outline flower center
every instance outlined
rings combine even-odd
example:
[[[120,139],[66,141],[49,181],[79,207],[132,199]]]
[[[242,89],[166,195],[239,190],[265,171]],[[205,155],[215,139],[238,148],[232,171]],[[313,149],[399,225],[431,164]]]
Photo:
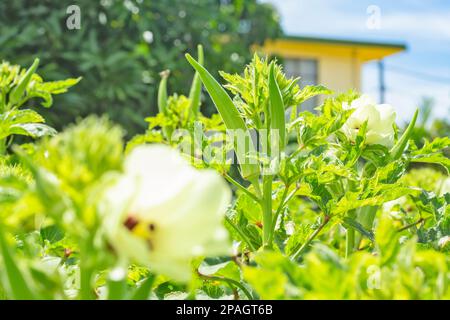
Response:
[[[150,249],[154,249],[154,242],[155,232],[157,228],[155,223],[151,222],[149,223],[141,222],[132,216],[128,216],[124,223],[124,225],[130,232],[139,237],[145,240],[149,248]]]

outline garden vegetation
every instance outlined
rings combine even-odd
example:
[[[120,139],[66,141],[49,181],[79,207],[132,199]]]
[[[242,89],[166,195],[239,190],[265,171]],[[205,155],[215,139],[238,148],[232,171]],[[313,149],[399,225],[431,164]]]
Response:
[[[26,70],[5,62],[0,65],[1,148],[0,171],[0,297],[4,299],[449,299],[450,199],[449,160],[445,153],[450,143],[447,136],[422,141],[419,147],[413,140],[418,111],[404,131],[397,126],[395,108],[386,104],[379,105],[369,97],[355,92],[335,93],[322,86],[299,87],[297,79],[287,78],[277,61],[255,56],[242,73],[220,72],[222,86],[204,66],[209,57],[199,45],[196,59],[188,54],[184,63],[196,72],[189,89],[184,93],[170,93],[170,78],[176,70],[162,73],[158,91],[158,115],[147,117],[148,129],[130,139],[124,139],[124,129],[105,117],[90,116],[58,133],[44,123],[44,118],[28,106],[50,107],[53,95],[64,93],[81,79],[46,82],[39,75],[38,60]],[[202,113],[200,95],[203,87],[219,112],[209,117]],[[322,101],[313,112],[302,110],[302,103],[320,94]],[[35,141],[26,144],[16,139],[18,135],[31,136]]]

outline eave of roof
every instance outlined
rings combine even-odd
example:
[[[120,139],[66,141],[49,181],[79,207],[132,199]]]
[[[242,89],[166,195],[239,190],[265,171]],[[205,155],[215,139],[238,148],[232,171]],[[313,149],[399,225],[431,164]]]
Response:
[[[402,50],[406,50],[408,46],[404,43],[384,42],[378,42],[355,40],[344,39],[332,38],[314,37],[308,36],[282,35],[279,39],[287,40],[291,40],[301,42],[311,42],[329,44],[343,45],[364,46],[382,47],[395,48]]]
[[[285,36],[274,39],[267,39],[262,46],[255,46],[253,49],[269,55],[276,55],[288,58],[315,58],[319,56],[339,56],[355,58],[362,62],[366,62],[375,60],[379,60],[396,53],[406,50],[406,44],[398,43],[378,42],[360,41],[302,36]]]

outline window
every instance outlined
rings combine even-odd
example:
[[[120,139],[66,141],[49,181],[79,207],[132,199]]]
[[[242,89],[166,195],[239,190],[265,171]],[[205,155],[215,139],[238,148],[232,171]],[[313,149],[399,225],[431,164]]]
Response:
[[[307,85],[317,85],[318,77],[317,73],[318,69],[317,64],[318,66],[317,60],[313,59],[285,59],[285,72],[287,77],[300,77],[299,85],[302,88]],[[316,107],[318,103],[317,97],[315,97],[310,99],[302,104],[301,110],[307,110],[312,111],[314,107]]]

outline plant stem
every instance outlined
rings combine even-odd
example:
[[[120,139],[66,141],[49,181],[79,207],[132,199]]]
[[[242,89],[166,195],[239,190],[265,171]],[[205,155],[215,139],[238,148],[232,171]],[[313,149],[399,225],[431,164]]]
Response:
[[[258,178],[254,178],[248,181],[253,185],[253,186],[255,190],[256,196],[259,200],[257,201],[260,201],[262,197],[262,194]]]
[[[348,258],[351,254],[353,251],[355,243],[355,231],[353,228],[349,227],[348,228],[346,231],[346,248],[345,257]]]
[[[234,224],[228,217],[225,217],[225,221],[237,232],[242,239],[248,246],[252,251],[256,251],[257,250],[253,245],[246,235],[242,232],[239,227]]]
[[[201,277],[208,280],[214,281],[220,281],[228,283],[226,284],[232,285],[238,288],[246,295],[249,300],[253,300],[254,298],[244,285],[237,281],[232,279],[220,276],[212,276],[201,274],[201,273],[197,271],[197,274]]]
[[[271,226],[272,224],[271,236],[269,240],[269,242],[272,242],[274,231],[275,233],[276,224],[278,217],[285,205],[285,202],[287,195],[289,187],[290,186],[286,186],[283,192],[281,199],[280,198],[280,203],[272,219]]]
[[[284,191],[280,201],[280,205],[278,207],[272,220],[272,228],[270,242],[272,242],[273,236],[275,231],[276,225],[278,218],[282,211],[295,194],[298,191],[299,187],[296,188],[288,194],[289,188],[287,184]]]
[[[249,196],[254,200],[258,202],[259,202],[259,200],[257,196],[256,196],[234,179],[229,175],[226,173],[223,174],[223,175],[226,179],[228,181],[240,190],[247,194]]]
[[[376,214],[379,207],[377,206],[368,206],[357,209],[356,218],[357,221],[360,222],[363,227],[368,230],[372,230]],[[358,249],[361,243],[362,239],[362,235],[358,233],[355,234],[355,238],[354,249]]]
[[[346,250],[345,254],[346,258],[348,258],[354,250],[355,244],[355,229],[349,226],[348,227],[346,231]],[[354,219],[356,218],[356,214],[355,210],[352,210],[348,212],[348,216],[353,219]]]
[[[93,291],[92,284],[92,280],[94,272],[93,268],[85,263],[81,263],[80,266],[80,289],[79,296],[81,300],[91,300],[95,298],[94,289]],[[88,258],[85,255],[84,259]]]
[[[7,142],[6,138],[2,138],[4,139],[0,139],[0,155],[4,155],[6,152],[7,146]]]
[[[330,218],[327,214],[326,216],[325,214],[323,222],[320,225],[311,235],[296,252],[292,255],[291,260],[297,260],[300,255],[302,254],[312,241],[321,231],[331,219]]]
[[[286,161],[290,161],[291,160],[302,151],[306,148],[304,147],[306,146],[302,145],[290,155],[287,157]]]
[[[272,228],[272,185],[273,175],[265,175],[263,178],[263,197],[261,202],[263,213],[263,248],[271,248]]]
[[[425,221],[427,219],[425,218],[421,218],[415,222],[412,223],[400,228],[396,231],[401,232],[417,225],[418,224],[419,224]]]
[[[96,298],[95,292],[93,286],[93,277],[95,273],[95,264],[92,260],[96,258],[89,255],[92,253],[92,245],[93,237],[89,236],[84,242],[80,249],[80,283],[79,298],[82,300],[91,300]]]

